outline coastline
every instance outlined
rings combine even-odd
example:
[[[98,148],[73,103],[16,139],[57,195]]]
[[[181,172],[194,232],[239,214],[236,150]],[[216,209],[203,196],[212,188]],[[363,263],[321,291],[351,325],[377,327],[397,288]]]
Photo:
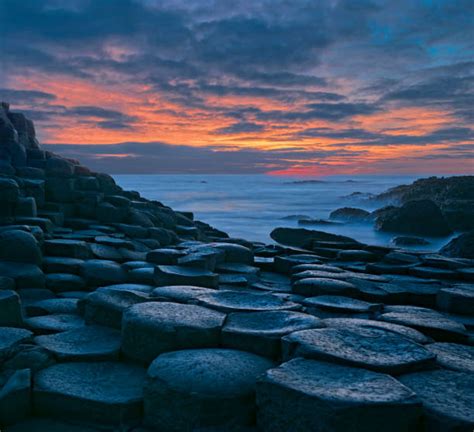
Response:
[[[314,227],[280,228],[273,231],[274,245],[234,238],[198,220],[189,211],[176,211],[158,201],[145,199],[137,192],[123,190],[109,175],[92,172],[78,162],[42,150],[36,139],[33,123],[4,104],[0,108],[1,172],[0,287],[0,423],[7,431],[36,430],[79,428],[139,431],[176,430],[211,427],[227,430],[285,431],[290,423],[295,430],[309,431],[322,424],[329,430],[341,430],[357,417],[357,430],[380,430],[380,412],[384,413],[383,423],[395,431],[415,431],[431,423],[441,430],[472,428],[474,396],[474,259],[446,255],[471,252],[470,246],[448,248],[445,255],[367,244]],[[444,207],[444,201],[436,204],[431,217],[409,226],[412,231],[428,228],[439,233],[452,232],[448,217],[463,224],[464,207]],[[407,201],[377,217],[377,223],[397,223],[406,216]]]

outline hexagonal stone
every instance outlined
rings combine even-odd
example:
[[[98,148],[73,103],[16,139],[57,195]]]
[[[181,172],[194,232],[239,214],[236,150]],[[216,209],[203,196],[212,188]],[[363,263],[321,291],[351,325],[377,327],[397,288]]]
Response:
[[[424,430],[431,431],[455,432],[462,431],[472,431],[474,427],[474,375],[471,373],[465,373],[456,371],[442,370],[435,370],[408,374],[398,378],[401,382],[415,392],[423,404],[424,416]]]
[[[256,293],[241,291],[219,291],[200,296],[199,301],[201,305],[227,313],[236,312],[258,312],[276,310],[291,310],[300,309],[300,305],[292,302],[288,302],[272,294],[266,293]]]
[[[219,345],[220,331],[225,319],[225,314],[195,305],[188,305],[164,302],[149,302],[135,305],[130,308],[124,313],[122,327],[122,350],[130,358],[144,362],[149,362],[163,352],[181,349],[215,347]]]
[[[121,344],[121,336],[119,331],[107,327],[95,326],[85,326],[80,328],[56,334],[39,336],[34,339],[36,343],[51,352],[61,361],[89,361],[114,360],[118,358]]]
[[[474,285],[460,285],[449,288],[444,288],[439,291],[437,295],[437,304],[440,309],[454,313],[470,315],[474,315]]]
[[[154,281],[158,286],[175,285],[192,285],[213,288],[217,288],[219,281],[217,274],[206,270],[196,268],[179,266],[170,266],[160,265],[155,268],[154,277]]]
[[[340,280],[327,278],[304,278],[306,279],[301,279],[295,282],[292,287],[293,292],[308,297],[328,294],[329,295],[355,296],[358,294],[358,290],[354,284]]]
[[[33,334],[32,332],[25,329],[20,328],[6,327],[0,327],[0,363],[8,357],[9,357],[14,350],[19,344],[24,343],[28,341],[32,338]]]
[[[10,327],[9,326],[17,327],[21,326],[23,322],[20,299],[19,295],[15,291],[9,290],[0,290],[0,326]]]
[[[105,287],[99,289],[85,297],[82,302],[82,307],[84,314],[84,319],[87,324],[96,324],[121,329],[123,312],[130,307],[136,304],[150,301],[147,293],[134,290],[115,289],[113,288]]]
[[[371,303],[349,297],[339,296],[323,295],[314,297],[307,298],[302,302],[308,312],[320,317],[325,317],[339,315],[356,315],[369,317],[381,311],[384,305],[380,304]]]
[[[216,290],[208,288],[192,286],[180,285],[175,285],[171,286],[165,286],[156,288],[152,291],[151,298],[161,301],[166,301],[180,303],[195,303],[199,301],[199,297],[205,294],[209,294],[214,292]]]
[[[45,315],[33,317],[25,319],[25,325],[36,334],[47,334],[67,331],[84,326],[84,320],[80,316],[73,314],[53,314],[49,315]]]
[[[304,359],[295,359],[267,372],[257,383],[258,426],[263,432],[286,431],[302,432],[311,431],[317,432],[336,431],[369,432],[415,432],[420,430],[421,406],[414,393],[390,376],[365,370]]]
[[[36,373],[33,395],[34,410],[37,415],[70,420],[94,422],[102,424],[121,424],[126,421],[140,417],[143,397],[143,387],[145,375],[145,370],[141,367],[112,362],[85,363],[75,362],[55,365]]]
[[[62,257],[67,257],[79,259],[88,259],[91,255],[91,253],[88,245],[86,242],[78,240],[60,239],[56,239],[52,240],[46,240],[44,243],[44,249],[46,254],[51,256]]]
[[[246,352],[224,349],[201,349],[171,352],[158,356],[149,367],[147,380],[144,393],[145,404],[145,424],[155,429],[172,432],[197,430],[202,427],[215,427],[219,430],[231,430],[239,425],[249,425],[255,421],[255,385],[257,378],[274,365],[269,360]]]
[[[384,321],[407,326],[412,327],[420,331],[436,340],[442,341],[463,342],[467,340],[467,335],[465,327],[461,324],[448,318],[436,311],[426,308],[410,306],[391,306],[387,308],[387,312],[381,315],[380,319]]]
[[[419,344],[426,344],[432,342],[432,339],[427,337],[422,333],[412,328],[388,322],[356,318],[327,318],[323,320],[325,325],[329,327],[346,329],[344,328],[361,328],[359,327],[368,328],[380,328],[400,335],[410,339]]]
[[[300,356],[308,358],[335,362],[364,368],[386,373],[397,374],[428,367],[433,364],[435,356],[423,347],[398,334],[378,328],[354,328],[336,328],[312,329],[295,332],[283,338],[282,343],[283,356],[287,359]]]
[[[86,284],[84,279],[78,275],[65,273],[50,273],[45,276],[46,288],[58,293],[70,291],[80,291],[86,289]]]
[[[445,343],[441,342],[439,343],[434,343],[426,345],[427,349],[435,354],[437,363],[446,368],[470,373],[474,373],[474,347],[470,346],[452,343]]]
[[[117,263],[113,261],[103,260],[88,260],[83,263],[81,273],[82,277],[86,280],[86,284],[92,286],[104,286],[112,284],[119,284],[127,282],[127,274],[123,268]]]
[[[295,331],[313,328],[323,327],[324,325],[320,319],[307,314],[291,311],[267,311],[263,312],[243,313],[232,313],[228,316],[221,335],[223,347],[233,348],[251,352],[267,357],[275,359],[279,358],[281,354],[281,338],[286,335]]]

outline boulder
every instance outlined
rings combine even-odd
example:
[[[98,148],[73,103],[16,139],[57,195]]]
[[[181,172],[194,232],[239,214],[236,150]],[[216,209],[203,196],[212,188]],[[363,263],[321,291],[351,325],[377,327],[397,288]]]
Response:
[[[80,328],[56,334],[50,335],[39,336],[35,338],[35,343],[43,347],[55,355],[59,361],[93,361],[114,360],[118,358],[121,344],[121,337],[119,331],[107,327],[95,326],[85,326]]]
[[[474,376],[472,373],[444,370],[436,370],[413,373],[399,377],[400,382],[415,392],[417,396],[421,401],[423,405],[424,417],[424,430],[429,431],[458,432],[456,431],[471,431],[474,427],[474,393],[472,390],[474,387]]]
[[[235,350],[223,349],[197,349],[179,351],[162,354],[155,359],[149,368],[144,392],[145,424],[153,429],[173,432],[197,430],[207,427],[213,427],[217,430],[234,430],[240,426],[254,424],[256,411],[255,396],[256,379],[267,370],[273,366],[272,362],[257,355]]]
[[[146,363],[150,362],[161,353],[174,350],[196,348],[217,347],[219,343],[220,332],[226,316],[219,312],[195,305],[187,305],[164,302],[149,302],[135,305],[126,310],[123,317],[122,330],[122,350],[129,358]]]
[[[474,231],[469,231],[458,236],[453,239],[447,244],[441,248],[439,253],[446,256],[460,258],[474,259]]]
[[[425,236],[445,236],[450,234],[451,230],[446,219],[437,205],[433,201],[425,200],[410,201],[405,203],[402,207],[395,209],[380,217],[376,221],[377,229],[381,231],[402,233]]]
[[[41,265],[42,259],[42,253],[34,236],[27,232],[20,230],[8,230],[0,232],[0,260],[3,260],[38,265]]]
[[[33,401],[34,411],[36,415],[70,420],[94,422],[101,424],[114,424],[118,426],[126,422],[140,417],[143,398],[143,387],[145,375],[145,370],[137,366],[114,362],[94,362],[90,363],[74,362],[54,365],[37,373],[33,391]]]
[[[280,358],[281,354],[281,338],[286,335],[299,330],[323,327],[324,325],[320,319],[300,312],[290,311],[266,311],[262,312],[242,313],[232,313],[228,316],[222,331],[222,344],[224,347],[237,349],[251,352],[274,359]]]
[[[398,374],[432,366],[435,356],[423,347],[400,335],[381,328],[332,328],[314,329],[298,331],[282,338],[283,349],[283,357],[287,359],[298,357],[303,357],[340,363],[391,374]]]
[[[421,429],[421,405],[414,393],[390,376],[366,370],[331,364],[313,360],[295,359],[269,371],[257,382],[258,427],[264,432],[285,431],[303,432],[308,431],[320,432],[333,431],[372,432],[415,432]]]

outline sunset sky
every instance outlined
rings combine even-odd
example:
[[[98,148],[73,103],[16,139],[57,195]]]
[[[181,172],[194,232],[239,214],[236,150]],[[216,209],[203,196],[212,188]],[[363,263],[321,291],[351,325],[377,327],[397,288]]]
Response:
[[[445,174],[474,172],[474,0],[161,0],[0,0],[0,99],[10,102],[13,110],[23,111],[35,121],[40,141],[48,148],[78,159],[94,169],[115,173],[264,173],[315,176],[333,174],[378,173],[408,173]]]

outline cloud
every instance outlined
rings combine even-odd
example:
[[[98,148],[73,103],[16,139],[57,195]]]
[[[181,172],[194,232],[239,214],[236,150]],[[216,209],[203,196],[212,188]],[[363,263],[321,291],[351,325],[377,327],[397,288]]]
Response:
[[[251,133],[260,132],[264,130],[265,128],[263,125],[254,123],[246,122],[241,122],[239,123],[235,123],[230,126],[220,128],[215,131],[216,134],[221,134],[223,135],[228,134]]]

